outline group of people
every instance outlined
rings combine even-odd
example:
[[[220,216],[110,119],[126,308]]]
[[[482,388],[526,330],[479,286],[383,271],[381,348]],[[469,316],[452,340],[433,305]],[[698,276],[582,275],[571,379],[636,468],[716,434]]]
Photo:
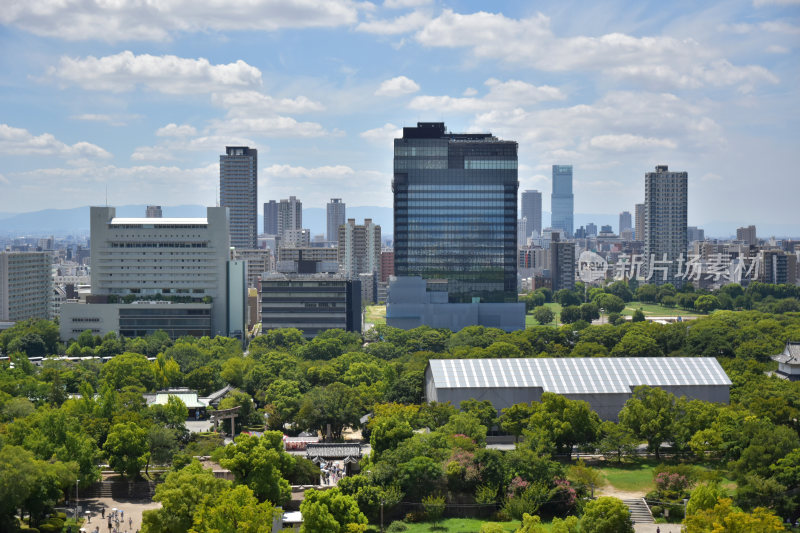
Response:
[[[133,524],[133,520],[131,516],[128,517],[128,529],[123,531],[125,524],[124,510],[113,509],[113,510],[109,512],[107,521],[108,525],[109,533],[132,533]],[[101,508],[101,514],[102,518],[105,518],[105,508]],[[95,533],[100,533],[100,528],[98,525],[94,532]],[[137,529],[135,533],[140,533]]]
[[[321,485],[336,485],[341,478],[345,476],[345,471],[343,468],[332,462],[328,463],[324,462],[320,464],[321,478]]]

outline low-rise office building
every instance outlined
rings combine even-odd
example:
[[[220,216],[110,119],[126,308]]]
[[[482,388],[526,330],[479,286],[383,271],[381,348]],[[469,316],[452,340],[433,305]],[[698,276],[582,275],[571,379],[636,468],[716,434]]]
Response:
[[[348,280],[341,276],[324,275],[268,274],[261,281],[261,299],[262,331],[283,328],[296,328],[302,330],[306,337],[313,337],[324,330],[337,329],[360,332],[362,324],[361,303],[361,289],[359,280]]]

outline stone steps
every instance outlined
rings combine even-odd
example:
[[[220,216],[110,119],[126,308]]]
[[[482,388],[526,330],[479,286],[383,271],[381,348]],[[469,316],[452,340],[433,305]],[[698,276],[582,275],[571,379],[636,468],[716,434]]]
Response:
[[[649,508],[644,500],[645,499],[624,499],[623,502],[629,509],[631,513],[631,519],[637,524],[654,523],[654,520]]]

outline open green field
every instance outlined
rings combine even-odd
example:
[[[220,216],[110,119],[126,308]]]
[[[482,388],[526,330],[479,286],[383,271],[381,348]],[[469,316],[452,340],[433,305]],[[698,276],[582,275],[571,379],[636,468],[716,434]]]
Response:
[[[628,492],[638,492],[647,493],[655,488],[653,481],[655,467],[660,463],[653,460],[641,461],[637,461],[629,463],[624,462],[620,464],[613,462],[607,462],[607,466],[603,466],[598,469],[608,485],[618,490]]]
[[[478,533],[482,525],[488,521],[478,519],[460,518],[452,518],[450,519],[444,519],[435,526],[431,522],[419,523],[403,523],[407,526],[406,533],[427,533],[432,532],[455,533]],[[521,524],[518,520],[508,522],[498,522],[504,529],[504,531],[512,532],[519,528]],[[543,524],[546,530],[550,531],[550,523]],[[372,526],[370,531],[378,531],[381,529]]]
[[[386,324],[386,305],[373,305],[371,306],[366,306],[365,311],[365,322],[376,324]]]
[[[631,316],[636,310],[641,309],[645,316],[694,316],[705,314],[697,311],[689,311],[676,307],[667,307],[657,304],[631,301],[627,303],[625,308],[621,314],[627,316]]]
[[[561,305],[557,303],[553,302],[554,303],[545,303],[544,305],[552,310],[555,315],[554,321],[551,325],[557,325],[559,322],[561,309]],[[533,317],[531,314],[526,314],[526,322],[525,324],[526,328],[533,326],[540,325]]]

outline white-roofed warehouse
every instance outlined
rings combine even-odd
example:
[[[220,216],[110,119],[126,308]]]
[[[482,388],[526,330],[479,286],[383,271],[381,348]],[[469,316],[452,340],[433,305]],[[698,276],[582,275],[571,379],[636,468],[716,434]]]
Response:
[[[458,407],[462,401],[470,399],[489,400],[498,411],[513,404],[539,401],[543,392],[558,393],[570,399],[587,401],[602,419],[616,420],[619,412],[635,387],[642,385],[660,388],[678,396],[718,403],[729,403],[730,380],[715,358],[676,357],[670,358],[597,358],[460,359],[431,359],[425,371],[425,392],[427,401],[449,402]]]

